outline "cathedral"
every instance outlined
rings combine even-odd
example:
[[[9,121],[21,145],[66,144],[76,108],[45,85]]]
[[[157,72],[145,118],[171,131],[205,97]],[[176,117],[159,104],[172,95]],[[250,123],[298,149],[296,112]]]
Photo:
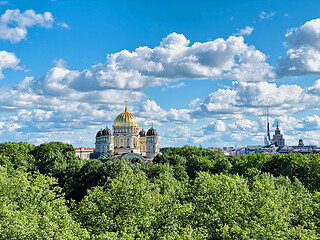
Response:
[[[159,141],[158,132],[154,129],[153,125],[147,132],[143,128],[139,132],[139,125],[138,121],[134,115],[129,112],[125,106],[125,111],[118,115],[114,121],[113,126],[113,131],[107,127],[98,131],[96,135],[96,152],[102,155],[112,152],[118,155],[129,158],[138,157],[144,160],[144,158],[149,159],[153,159],[159,152]]]

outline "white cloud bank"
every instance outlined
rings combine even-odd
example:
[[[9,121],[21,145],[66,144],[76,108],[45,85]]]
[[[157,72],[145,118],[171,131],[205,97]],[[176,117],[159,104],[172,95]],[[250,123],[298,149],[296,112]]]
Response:
[[[254,134],[261,137],[258,133],[261,129],[261,124],[251,120],[247,120],[245,116],[261,116],[265,111],[265,107],[270,106],[271,114],[286,116],[296,113],[318,108],[320,101],[320,80],[316,81],[312,87],[304,88],[297,85],[279,85],[267,82],[275,79],[274,69],[266,62],[267,58],[265,54],[245,43],[243,36],[230,36],[226,40],[219,38],[212,41],[191,43],[183,34],[172,33],[163,39],[158,46],[151,48],[145,46],[137,48],[132,52],[125,50],[108,55],[105,63],[99,63],[82,71],[68,70],[60,61],[41,78],[27,77],[13,88],[0,88],[0,112],[18,112],[17,117],[2,119],[8,126],[19,122],[19,131],[31,132],[42,131],[54,132],[95,127],[106,120],[111,121],[122,109],[124,101],[139,103],[138,107],[131,110],[139,119],[143,123],[149,125],[152,121],[160,125],[164,123],[183,124],[195,123],[197,119],[208,119],[210,124],[198,130],[192,130],[188,127],[180,126],[169,129],[171,133],[181,132],[181,139],[191,138],[195,142],[207,141],[214,138],[221,139],[222,134],[229,133],[229,140],[253,139]],[[147,99],[143,91],[149,87],[164,84],[168,87],[180,87],[184,84],[176,85],[171,83],[184,79],[224,79],[235,80],[230,88],[226,87],[218,89],[210,94],[204,99],[197,98],[191,101],[188,108],[164,110],[155,101]],[[308,32],[317,40],[317,34],[311,32],[317,29],[300,31],[301,27],[288,33],[286,37],[290,44],[290,49],[296,50],[307,46],[314,49],[320,48],[315,41],[306,42],[300,38]],[[288,74],[289,68],[285,68],[282,61],[292,64],[308,64],[302,61],[293,62],[294,57],[289,56],[279,60],[277,72],[279,76]],[[317,117],[310,118],[292,125],[317,126]],[[18,59],[1,65],[0,56],[0,74],[4,68],[15,68],[19,63]],[[241,35],[250,34],[253,30],[245,28]],[[233,119],[234,123],[226,123],[224,119]],[[304,70],[299,72],[305,74],[310,72]]]
[[[318,95],[309,93],[311,88],[304,89],[297,85],[285,85],[285,84],[278,86],[274,83],[261,82],[259,83],[234,82],[231,88],[221,88],[207,96],[201,104],[197,99],[197,104],[190,113],[195,118],[203,118],[201,117],[224,119],[231,119],[242,118],[244,115],[257,116],[263,115],[267,107],[270,107],[272,114],[279,115],[287,115],[315,108],[320,101]]]
[[[246,45],[242,36],[231,36],[226,40],[219,38],[215,40],[202,43],[198,42],[191,45],[183,34],[172,33],[163,39],[155,48],[141,47],[132,52],[125,50],[108,55],[105,63],[99,63],[87,69],[80,71],[66,69],[65,64],[61,64],[62,61],[57,61],[57,66],[51,69],[39,79],[27,77],[13,88],[0,88],[0,112],[14,112],[22,110],[32,111],[39,110],[52,112],[47,122],[59,129],[56,123],[60,122],[60,126],[65,126],[77,125],[77,128],[83,126],[78,122],[95,124],[102,119],[112,118],[122,107],[124,101],[140,103],[145,97],[143,90],[151,86],[169,84],[179,79],[218,79],[223,78],[236,79],[240,82],[247,81],[267,81],[274,78],[273,68],[266,63],[266,56],[252,46]],[[190,116],[190,109],[173,110],[165,111],[152,100],[145,100],[141,105],[138,117],[146,122],[148,116],[153,122],[157,119],[160,124],[164,122],[187,123],[196,122]],[[52,15],[48,13],[42,15],[30,10],[22,13],[18,10],[8,10],[1,16],[2,26],[14,22],[20,27],[29,27],[38,24],[45,27],[51,27],[53,20]],[[10,63],[0,65],[0,70],[9,67],[13,68],[18,64],[17,60]],[[29,123],[30,127],[35,127],[35,122]],[[96,111],[97,116],[91,113]],[[96,120],[92,117],[98,117]]]
[[[278,77],[294,76],[309,75],[316,74],[320,74],[320,18],[318,18],[307,22],[300,27],[292,29],[286,34],[286,38],[288,42],[288,46],[287,55],[283,58],[278,59],[277,73]]]
[[[243,37],[230,36],[227,40],[219,38],[215,40],[202,43],[196,42],[190,46],[190,41],[185,38],[183,34],[171,33],[161,41],[160,45],[152,49],[148,47],[139,47],[133,52],[124,50],[117,53],[108,55],[107,62],[103,65],[99,65],[97,69],[100,73],[101,80],[100,84],[111,85],[116,85],[111,80],[119,82],[118,87],[136,89],[143,89],[150,86],[160,84],[164,81],[183,79],[220,79],[225,78],[233,80],[246,81],[268,81],[274,79],[273,68],[266,63],[266,56],[252,46],[248,46],[244,41]]]
[[[197,42],[189,46],[189,42],[183,34],[171,33],[161,41],[160,45],[154,48],[144,47],[140,47],[132,52],[125,50],[112,54],[108,54],[106,63],[99,63],[92,67],[81,72],[75,71],[68,73],[63,81],[68,82],[70,87],[78,91],[83,91],[103,89],[125,89],[129,90],[142,91],[147,88],[169,82],[184,79],[219,79],[226,78],[232,80],[257,82],[258,81],[269,81],[274,79],[274,75],[273,68],[267,63],[265,54],[246,44],[242,36],[231,36],[226,40],[219,38],[215,40],[202,43]]]

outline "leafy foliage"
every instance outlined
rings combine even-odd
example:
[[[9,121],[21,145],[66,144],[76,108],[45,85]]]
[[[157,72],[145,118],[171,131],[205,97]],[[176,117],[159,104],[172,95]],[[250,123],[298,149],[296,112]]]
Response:
[[[56,182],[53,178],[47,177],[40,174],[35,174],[27,173],[22,170],[15,170],[11,168],[7,168],[0,166],[0,239],[82,239],[88,237],[87,231],[81,228],[79,223],[75,222],[70,215],[60,188],[55,186]]]
[[[116,159],[110,154],[107,158],[99,160],[84,160],[77,158],[71,145],[58,142],[51,142],[36,146],[26,143],[0,143],[0,238],[9,239],[185,239],[320,239],[320,155],[316,154],[307,156],[293,153],[268,155],[262,154],[253,154],[240,157],[226,156],[221,151],[212,151],[197,147],[187,146],[180,148],[165,148],[154,160],[154,164],[143,164],[140,159]]]
[[[129,173],[119,175],[116,179],[112,180],[109,187],[97,187],[93,188],[77,207],[74,213],[79,221],[95,236],[100,236],[106,233],[111,234],[112,232],[116,236],[123,239],[178,239],[182,238],[189,239],[193,239],[202,235],[197,229],[193,229],[189,223],[188,217],[191,216],[192,209],[190,204],[182,205],[171,195],[166,192],[161,195],[159,186],[147,180],[146,174],[141,173],[137,174]]]
[[[22,142],[20,143],[1,143],[0,146],[0,156],[2,156],[2,165],[7,164],[11,164],[16,167],[21,166],[25,167],[29,169],[34,169],[34,165],[35,161],[33,156],[30,152],[36,147],[33,145],[28,143],[24,143]],[[4,160],[5,157],[8,160]]]

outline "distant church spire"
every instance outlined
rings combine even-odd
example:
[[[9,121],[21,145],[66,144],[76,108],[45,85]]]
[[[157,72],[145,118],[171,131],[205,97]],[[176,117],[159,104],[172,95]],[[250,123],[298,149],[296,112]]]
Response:
[[[270,143],[271,138],[270,135],[270,131],[269,118],[268,107],[267,109],[267,138],[269,139],[267,139]]]
[[[267,107],[266,118],[267,116],[266,123],[267,127],[267,131],[265,139],[265,145],[269,145],[271,141],[270,132],[269,117],[268,109]]]

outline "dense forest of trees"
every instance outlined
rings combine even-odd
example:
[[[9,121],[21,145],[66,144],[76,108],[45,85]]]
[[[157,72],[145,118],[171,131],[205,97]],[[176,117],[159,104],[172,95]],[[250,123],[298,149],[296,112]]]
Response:
[[[146,165],[138,159],[129,160],[108,158],[101,160],[83,160],[76,157],[73,146],[59,142],[51,142],[37,146],[26,143],[0,143],[0,239],[320,239],[320,155],[282,154],[269,155],[261,154],[253,154],[241,157],[225,156],[221,151],[212,151],[196,147],[186,146],[179,148],[166,148],[154,159],[154,163]]]

